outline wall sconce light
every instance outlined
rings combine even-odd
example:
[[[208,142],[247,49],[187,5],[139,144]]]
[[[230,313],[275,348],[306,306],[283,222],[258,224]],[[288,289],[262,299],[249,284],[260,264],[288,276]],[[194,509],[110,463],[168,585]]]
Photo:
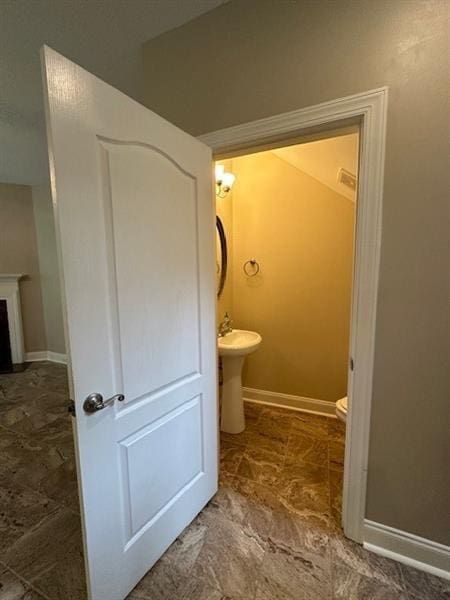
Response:
[[[216,197],[224,198],[228,194],[232,187],[235,180],[235,176],[231,173],[224,171],[224,166],[220,164],[216,164],[215,168],[216,190]]]

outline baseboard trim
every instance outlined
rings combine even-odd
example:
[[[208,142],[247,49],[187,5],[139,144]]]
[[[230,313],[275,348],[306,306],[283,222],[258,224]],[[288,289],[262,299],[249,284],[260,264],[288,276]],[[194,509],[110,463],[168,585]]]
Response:
[[[335,411],[335,403],[322,400],[281,393],[262,390],[251,388],[243,387],[243,395],[244,401],[268,405],[277,407],[286,408],[297,411],[315,414],[332,418],[336,418]]]
[[[66,354],[49,351],[48,354],[48,360],[54,362],[62,364],[67,364],[67,356]]]
[[[29,352],[25,353],[25,362],[32,362],[43,361],[48,360],[48,355],[47,351],[37,351],[35,352]]]
[[[67,358],[66,354],[49,351],[39,351],[33,352],[25,353],[25,362],[49,361],[62,364],[67,364]]]
[[[407,532],[365,519],[364,524],[364,547],[370,551],[445,579],[450,581],[450,547],[415,535]]]

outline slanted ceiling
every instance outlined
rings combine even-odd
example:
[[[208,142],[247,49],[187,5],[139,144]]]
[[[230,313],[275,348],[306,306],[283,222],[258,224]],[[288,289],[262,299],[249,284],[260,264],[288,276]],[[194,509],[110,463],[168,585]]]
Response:
[[[0,182],[31,184],[42,183],[47,177],[47,153],[45,142],[39,51],[40,47],[46,44],[137,100],[142,101],[143,78],[142,43],[170,29],[177,27],[223,3],[221,0],[0,0]]]
[[[338,181],[339,170],[342,168],[357,176],[358,152],[358,133],[353,133],[348,135],[339,136],[277,149],[272,151],[275,155],[329,187],[338,193],[354,201],[356,196],[355,192]]]

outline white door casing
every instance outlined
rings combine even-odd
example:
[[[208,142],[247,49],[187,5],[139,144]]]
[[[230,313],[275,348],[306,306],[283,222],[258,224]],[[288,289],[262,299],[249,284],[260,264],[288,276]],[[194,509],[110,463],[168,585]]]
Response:
[[[215,306],[215,224],[211,152],[208,147],[50,49],[44,47],[42,57],[52,189],[65,300],[66,327],[76,413],[76,441],[89,595],[92,600],[122,600],[217,490],[217,422]],[[106,399],[122,392],[126,398],[90,415],[83,411],[83,400],[95,391]]]
[[[382,209],[388,97],[388,88],[384,87],[254,121],[204,134],[198,138],[211,147],[216,157],[230,157],[263,149],[279,147],[293,140],[307,140],[325,132],[357,124],[359,128],[360,144],[354,258],[354,268],[351,319],[350,354],[355,366],[354,370],[348,369],[348,389],[349,409],[346,428],[345,461],[343,495],[343,525],[346,536],[358,542],[364,541],[367,479],[375,338],[377,297],[382,227]]]

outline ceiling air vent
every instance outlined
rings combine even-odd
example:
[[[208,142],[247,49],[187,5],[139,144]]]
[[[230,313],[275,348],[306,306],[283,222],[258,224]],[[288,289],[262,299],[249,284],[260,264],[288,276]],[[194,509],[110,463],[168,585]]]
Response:
[[[356,176],[348,171],[342,168],[341,168],[338,173],[338,182],[350,188],[350,189],[354,191],[356,190],[357,180]]]

